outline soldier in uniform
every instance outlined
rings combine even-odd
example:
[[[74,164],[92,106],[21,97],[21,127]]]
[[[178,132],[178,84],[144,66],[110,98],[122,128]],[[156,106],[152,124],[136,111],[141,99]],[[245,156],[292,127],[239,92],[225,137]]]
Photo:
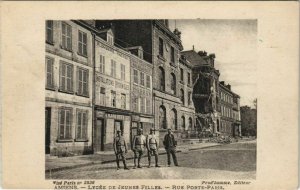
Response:
[[[149,163],[148,168],[152,167],[151,166],[151,156],[154,155],[155,157],[155,167],[161,167],[158,164],[158,144],[156,139],[155,134],[152,133],[156,130],[152,128],[150,130],[150,134],[147,137],[147,143],[148,157],[148,161]]]
[[[117,130],[117,135],[114,139],[114,144],[113,142],[114,147],[114,151],[116,156],[117,168],[118,171],[120,169],[119,162],[121,159],[123,162],[124,168],[125,170],[129,170],[129,169],[126,164],[126,157],[127,149],[127,145],[123,136],[123,135],[120,130]]]
[[[146,146],[146,139],[144,135],[142,133],[142,129],[139,128],[137,132],[138,133],[135,137],[134,135],[133,144],[133,149],[132,147],[134,154],[134,165],[133,169],[135,169],[136,168],[136,159],[138,159],[138,166],[137,166],[138,168],[142,168],[140,163],[142,155],[143,155],[145,146]]]
[[[166,152],[167,152],[168,165],[170,168],[171,160],[170,155],[172,155],[174,163],[175,166],[179,166],[177,160],[176,154],[176,150],[177,142],[176,143],[175,138],[173,134],[172,135],[172,131],[169,127],[168,132],[169,133],[165,135],[163,143],[165,147]]]

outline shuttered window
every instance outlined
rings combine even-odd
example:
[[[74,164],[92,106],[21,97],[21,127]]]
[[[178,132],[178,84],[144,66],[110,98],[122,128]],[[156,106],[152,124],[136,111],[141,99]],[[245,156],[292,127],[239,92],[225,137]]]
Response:
[[[126,95],[125,94],[121,94],[121,107],[122,109],[126,109]]]
[[[60,90],[66,92],[73,92],[73,65],[63,62],[61,62],[60,65]]]
[[[51,43],[52,45],[53,41],[53,21],[51,21],[47,20],[46,23],[46,42]]]
[[[87,56],[87,34],[81,31],[78,31],[78,52],[80,55]]]
[[[76,135],[76,140],[87,140],[87,134],[88,118],[88,111],[83,110],[79,110],[78,108],[77,113],[77,118]]]
[[[146,101],[146,112],[147,114],[151,114],[151,103],[150,99],[147,98]]]
[[[111,60],[111,75],[112,77],[116,77],[116,62],[113,60]]]
[[[146,98],[142,97],[140,99],[140,111],[141,113],[145,113],[145,99]]]
[[[105,74],[105,56],[101,55],[100,54],[100,59],[99,72]]]
[[[72,108],[60,108],[59,111],[59,135],[58,139],[61,140],[71,140],[72,138]]]
[[[138,71],[134,69],[133,71],[134,77],[134,83],[137,84],[138,84]]]
[[[78,95],[88,96],[89,94],[88,85],[88,81],[89,75],[88,70],[78,67],[78,75],[77,79],[78,83],[77,82],[78,86],[78,92],[77,90]]]
[[[145,78],[144,73],[141,72],[140,75],[140,84],[143,86],[145,86]]]
[[[53,68],[54,60],[53,58],[46,58],[46,88],[52,88],[50,89],[54,88],[54,72]]]
[[[149,88],[151,87],[151,79],[149,75],[147,75],[146,78],[146,87]]]
[[[124,80],[125,80],[125,65],[121,64],[121,79]]]
[[[106,94],[105,89],[106,88],[102,87],[100,89],[100,105],[105,106],[106,104]]]
[[[64,22],[62,22],[62,48],[69,50],[72,50],[72,29],[70,25],[69,25]]]

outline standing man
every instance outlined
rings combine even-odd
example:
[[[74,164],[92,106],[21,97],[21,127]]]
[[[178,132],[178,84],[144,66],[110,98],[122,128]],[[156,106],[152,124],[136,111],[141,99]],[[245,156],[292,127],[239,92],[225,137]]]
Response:
[[[179,166],[178,165],[176,154],[176,150],[177,142],[176,143],[175,138],[173,134],[172,135],[172,131],[169,127],[168,132],[169,133],[165,135],[163,143],[165,147],[167,153],[168,165],[169,168],[171,163],[170,154],[172,154],[173,160],[175,166]]]
[[[142,168],[140,163],[142,155],[143,155],[145,146],[146,146],[146,139],[144,135],[142,133],[142,129],[140,128],[138,128],[137,135],[134,137],[133,142],[134,161],[134,165],[133,169],[137,168],[136,167],[136,160],[138,157],[138,168]]]
[[[117,130],[117,135],[114,139],[114,150],[116,157],[117,166],[117,170],[119,170],[120,169],[119,162],[121,160],[123,161],[124,169],[125,170],[129,170],[129,168],[127,168],[126,161],[127,145],[123,136],[123,135],[120,130]]]
[[[157,149],[158,145],[154,132],[155,131],[152,127],[150,130],[150,133],[147,137],[147,143],[148,157],[148,161],[149,163],[148,168],[152,167],[151,166],[151,156],[154,155],[155,157],[155,167],[161,167],[158,164],[158,151]]]

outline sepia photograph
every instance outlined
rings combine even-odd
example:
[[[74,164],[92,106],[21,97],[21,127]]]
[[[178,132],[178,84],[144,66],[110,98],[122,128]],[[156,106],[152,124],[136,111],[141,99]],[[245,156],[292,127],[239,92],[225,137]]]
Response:
[[[256,81],[257,49],[257,19],[195,19],[95,20],[45,20],[45,171],[46,180],[57,179],[212,179],[251,180],[256,179],[257,102]]]

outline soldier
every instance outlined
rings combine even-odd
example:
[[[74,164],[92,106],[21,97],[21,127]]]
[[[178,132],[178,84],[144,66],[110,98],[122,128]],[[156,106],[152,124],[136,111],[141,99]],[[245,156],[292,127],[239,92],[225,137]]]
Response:
[[[179,166],[178,165],[176,154],[176,150],[177,142],[176,143],[175,138],[173,134],[172,135],[172,131],[169,127],[168,132],[169,133],[165,135],[163,143],[165,147],[166,153],[167,151],[168,167],[170,167],[171,162],[170,155],[171,153],[173,158],[174,164],[175,166]]]
[[[117,130],[117,135],[114,139],[114,144],[113,144],[115,155],[116,155],[117,169],[118,170],[120,169],[119,162],[121,159],[123,162],[124,168],[125,170],[129,170],[129,168],[127,168],[126,161],[127,145],[123,136],[123,135],[120,130]]]
[[[147,143],[148,157],[148,161],[149,163],[148,168],[152,167],[151,166],[151,156],[154,155],[155,157],[155,167],[161,167],[158,164],[158,145],[155,135],[152,133],[156,130],[152,128],[150,129],[150,133],[147,137]]]
[[[134,165],[133,169],[137,168],[136,167],[136,160],[138,157],[138,168],[142,168],[140,162],[142,156],[144,152],[144,149],[146,145],[146,139],[144,135],[142,133],[142,129],[139,128],[137,132],[139,133],[134,137],[133,142],[134,161]]]

